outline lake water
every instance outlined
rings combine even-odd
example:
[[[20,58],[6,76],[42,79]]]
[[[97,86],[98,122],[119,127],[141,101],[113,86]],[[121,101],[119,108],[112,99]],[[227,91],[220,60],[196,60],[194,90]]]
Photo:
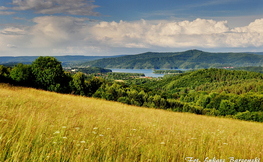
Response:
[[[147,76],[150,77],[154,77],[159,78],[157,77],[162,77],[165,75],[163,74],[156,74],[152,73],[155,71],[152,69],[112,69],[111,68],[112,72],[116,72],[131,73],[144,73],[146,77]],[[172,70],[170,69],[156,69],[159,70]],[[173,69],[176,70],[188,70],[186,69]]]

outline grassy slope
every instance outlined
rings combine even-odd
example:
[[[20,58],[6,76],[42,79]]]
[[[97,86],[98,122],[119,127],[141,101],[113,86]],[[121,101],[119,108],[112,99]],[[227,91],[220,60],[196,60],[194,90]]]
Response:
[[[177,113],[160,110],[142,108],[125,105],[118,103],[83,97],[59,94],[26,88],[12,87],[2,84],[0,84],[0,161],[51,161],[95,161],[146,161],[150,159],[153,161],[184,161],[184,158],[189,156],[197,158],[203,161],[206,157],[213,158],[213,157],[227,159],[230,157],[251,159],[256,157],[263,158],[263,123],[257,123],[195,115],[186,113]]]

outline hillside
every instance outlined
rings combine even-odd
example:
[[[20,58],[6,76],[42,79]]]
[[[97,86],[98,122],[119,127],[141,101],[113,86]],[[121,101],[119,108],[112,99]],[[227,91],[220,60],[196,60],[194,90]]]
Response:
[[[93,56],[75,55],[67,55],[65,56],[53,56],[56,58],[61,62],[63,66],[70,65],[94,60],[105,58],[116,57],[120,57],[118,56]],[[40,56],[12,56],[14,57],[8,56],[1,56],[0,59],[0,65],[2,64],[7,66],[10,65],[15,65],[19,63],[27,64],[31,64],[32,62],[33,61],[39,57]],[[120,56],[122,56],[121,54]]]
[[[16,87],[12,87],[5,84],[0,84],[0,150],[0,161],[165,161],[184,161],[186,157],[193,157],[202,161],[206,158],[226,159],[226,161],[231,157],[238,159],[254,159],[263,158],[263,138],[263,124],[236,120],[203,116],[186,113],[177,113],[168,111],[136,107],[97,99],[68,95],[60,94],[27,88]]]
[[[89,61],[80,65],[87,66],[93,66],[107,68],[113,68],[134,69],[176,69],[205,68],[215,67],[232,66],[236,67],[239,66],[258,66],[262,65],[263,61],[263,56],[261,55],[242,53],[213,53],[205,52],[197,50],[190,50],[185,52],[163,53],[157,53],[149,52],[141,54],[124,56],[115,58],[105,58],[93,61]]]

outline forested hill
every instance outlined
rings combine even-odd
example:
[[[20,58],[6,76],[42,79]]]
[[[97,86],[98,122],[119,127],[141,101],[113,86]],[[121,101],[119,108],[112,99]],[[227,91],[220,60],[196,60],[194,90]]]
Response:
[[[82,63],[84,62],[91,61],[104,58],[119,57],[124,55],[117,56],[119,55],[113,56],[93,56],[75,55],[67,55],[65,56],[53,56],[56,58],[61,62],[63,66],[70,65],[78,63]],[[38,58],[40,56],[2,56],[4,57],[0,57],[0,64],[2,64],[6,66],[11,66],[16,65],[19,63],[27,64],[31,64],[34,60]]]
[[[244,66],[259,66],[263,64],[263,56],[261,55],[242,53],[213,53],[205,52],[197,50],[189,50],[184,52],[164,53],[159,53],[149,52],[141,54],[124,56],[115,58],[105,58],[93,61],[91,61],[81,64],[85,66],[93,66],[105,68],[117,68],[130,69],[128,68],[135,69],[153,69],[151,68],[160,69],[169,69],[184,68],[188,69],[193,68],[193,69],[198,68],[207,68],[216,67],[231,66],[235,67]]]

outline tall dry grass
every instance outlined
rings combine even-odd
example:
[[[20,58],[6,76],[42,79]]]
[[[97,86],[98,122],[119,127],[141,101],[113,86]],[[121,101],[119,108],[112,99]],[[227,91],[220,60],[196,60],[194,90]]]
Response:
[[[11,87],[5,84],[0,84],[0,161],[17,161],[21,162],[26,161],[128,161],[185,161],[185,157],[193,157],[202,161],[208,158],[224,159],[229,162],[229,157],[233,157],[236,159],[253,159],[263,157],[263,123],[258,123],[203,116],[186,113],[178,113],[161,110],[144,108],[125,105],[119,103],[84,97],[60,94],[27,88]]]

